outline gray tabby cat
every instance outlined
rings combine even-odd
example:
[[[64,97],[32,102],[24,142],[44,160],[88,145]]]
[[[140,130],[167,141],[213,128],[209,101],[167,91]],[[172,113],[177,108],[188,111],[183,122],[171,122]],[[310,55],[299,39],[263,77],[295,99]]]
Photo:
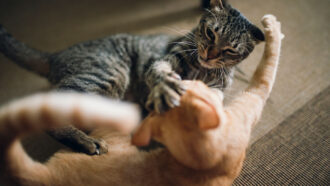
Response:
[[[177,38],[166,35],[141,36],[121,34],[77,44],[59,52],[51,53],[42,52],[29,47],[13,38],[4,28],[0,26],[0,51],[19,65],[48,79],[57,91],[73,91],[98,94],[115,99],[124,99],[138,103],[144,108],[158,112],[163,112],[178,105],[181,94],[185,91],[185,87],[181,84],[181,79],[196,79],[201,80],[210,86],[221,90],[230,85],[233,74],[233,67],[247,57],[252,51],[255,45],[265,39],[262,31],[252,24],[241,14],[224,1],[218,0],[210,0],[210,7],[203,15],[198,26],[185,36]],[[72,126],[49,132],[54,138],[77,151],[83,152],[91,155],[107,153],[107,145],[100,140],[92,138]]]

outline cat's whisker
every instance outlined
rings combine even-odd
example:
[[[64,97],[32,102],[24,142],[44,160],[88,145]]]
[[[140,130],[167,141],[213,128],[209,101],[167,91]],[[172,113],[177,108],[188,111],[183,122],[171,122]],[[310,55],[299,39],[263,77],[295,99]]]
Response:
[[[195,50],[191,52],[191,57],[197,57],[198,53],[198,50]]]
[[[182,29],[182,30],[187,32],[188,35],[195,36],[195,33],[194,32],[190,30]]]
[[[194,80],[196,80],[199,74],[199,72],[198,70],[196,74],[195,72],[195,75]]]
[[[182,41],[178,42],[171,42],[168,44],[192,44],[196,45],[196,43],[195,42],[187,41]]]
[[[181,30],[186,32],[185,36],[186,35],[195,36],[195,33],[193,31],[185,29],[181,29]]]
[[[178,51],[174,53],[173,54],[173,55],[180,54],[187,54],[187,51]],[[189,53],[188,52],[188,54],[189,54]]]
[[[183,33],[179,31],[172,27],[164,26],[162,26],[170,31],[171,31],[179,34],[183,36],[187,33]]]
[[[184,35],[185,38],[189,40],[188,41],[192,42],[196,42],[195,41],[194,35],[192,35],[188,33],[189,34]]]
[[[226,69],[222,68],[221,73],[221,77],[222,87],[224,84],[224,77],[225,79],[224,74],[224,70]]]
[[[191,51],[192,52],[197,51],[197,49],[185,49],[187,50],[182,50],[174,52],[177,53],[175,54],[182,53]]]
[[[190,40],[190,41],[194,41],[194,38],[190,35],[188,34],[190,33],[184,33],[178,30],[177,30],[174,28],[169,27],[165,26],[165,28],[171,30],[169,31],[173,31],[177,33]]]

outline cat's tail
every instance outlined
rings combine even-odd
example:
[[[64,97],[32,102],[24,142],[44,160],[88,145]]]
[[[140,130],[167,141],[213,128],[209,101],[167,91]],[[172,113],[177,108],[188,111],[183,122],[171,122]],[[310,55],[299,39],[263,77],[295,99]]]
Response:
[[[4,27],[0,24],[0,52],[20,66],[26,69],[34,72],[42,76],[47,77],[49,72],[49,67],[48,58],[49,54],[45,52],[40,51],[30,47],[19,41],[9,34]]]
[[[93,95],[86,95],[74,93],[50,93],[46,94],[40,94],[32,96],[15,101],[0,108],[0,169],[5,168],[15,180],[26,185],[49,185],[45,182],[49,181],[50,171],[44,164],[34,161],[26,154],[19,141],[20,138],[31,133],[39,132],[44,130],[57,128],[69,123],[79,128],[90,128],[96,126],[108,126],[123,132],[128,133],[132,131],[140,120],[140,113],[137,106],[130,104],[111,100]]]

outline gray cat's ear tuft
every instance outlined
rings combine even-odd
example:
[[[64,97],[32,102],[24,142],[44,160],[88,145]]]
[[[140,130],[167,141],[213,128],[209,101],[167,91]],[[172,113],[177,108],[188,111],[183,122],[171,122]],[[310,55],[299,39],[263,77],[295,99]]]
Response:
[[[265,41],[265,37],[264,34],[257,26],[253,25],[252,25],[250,29],[250,31],[252,35],[252,36],[257,43]]]

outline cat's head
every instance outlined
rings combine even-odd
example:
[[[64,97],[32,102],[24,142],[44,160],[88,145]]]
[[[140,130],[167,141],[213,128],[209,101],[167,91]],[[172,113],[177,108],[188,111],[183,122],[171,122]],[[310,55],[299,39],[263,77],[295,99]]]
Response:
[[[265,40],[263,32],[257,27],[248,21],[240,12],[233,8],[224,0],[210,0],[210,7],[206,9],[201,19],[195,34],[195,41],[198,47],[198,61],[203,67],[212,69],[213,68],[219,68],[236,65],[247,57],[253,50],[256,44]]]
[[[216,165],[221,158],[223,149],[222,136],[218,134],[220,129],[221,131],[226,122],[226,120],[222,104],[223,97],[222,92],[215,92],[203,83],[198,81],[184,81],[188,89],[185,94],[181,97],[180,106],[161,114],[151,114],[143,121],[139,128],[135,133],[132,139],[132,143],[139,146],[148,145],[151,138],[164,144],[176,160],[188,167],[196,169],[207,169]]]

